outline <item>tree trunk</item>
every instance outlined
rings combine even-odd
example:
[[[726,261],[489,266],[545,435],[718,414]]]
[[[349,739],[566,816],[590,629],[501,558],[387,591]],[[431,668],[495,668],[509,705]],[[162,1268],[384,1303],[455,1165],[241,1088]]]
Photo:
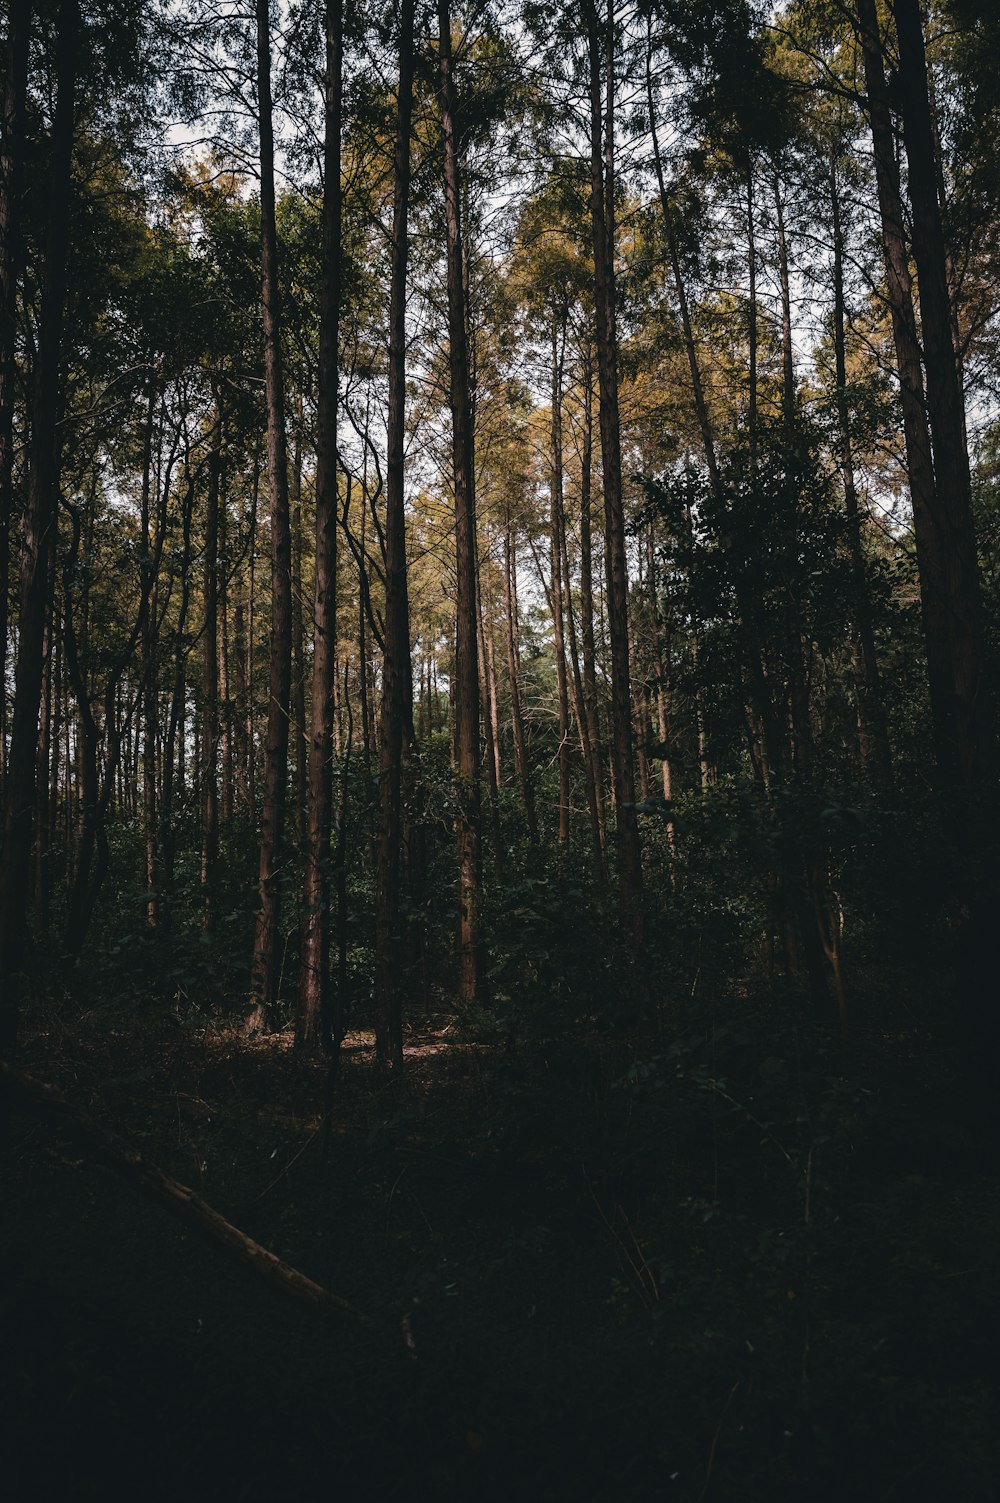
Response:
[[[954,686],[949,596],[954,583],[949,565],[946,531],[936,490],[923,384],[893,128],[875,0],[857,0],[882,233],[882,246],[899,378],[907,470],[912,503],[938,780],[947,785],[957,780],[959,763],[954,710]]]
[[[221,476],[224,435],[221,401],[216,395],[216,425],[210,455],[203,559],[204,625],[202,641],[202,717],[200,774],[202,807],[201,883],[204,928],[211,929],[219,849],[218,761],[219,739],[218,608],[219,524]]]
[[[907,182],[912,211],[913,251],[916,265],[927,396],[936,486],[936,518],[950,629],[951,688],[949,713],[944,731],[950,779],[959,787],[980,785],[994,767],[992,724],[986,677],[978,562],[972,513],[970,468],[966,441],[964,395],[954,342],[929,94],[927,68],[919,0],[893,0],[900,57],[897,78],[908,167]]]
[[[43,642],[43,680],[40,701],[40,717],[36,757],[35,864],[33,885],[35,921],[39,935],[44,936],[48,929],[48,898],[50,889],[49,872],[51,852],[49,837],[49,804],[52,793],[49,776],[52,742],[53,712],[53,686],[52,675],[56,617],[54,597],[55,587],[55,547],[49,553],[48,611]]]
[[[469,375],[458,137],[456,126],[449,0],[439,0],[439,81],[444,158],[452,455],[456,530],[456,571],[455,738],[458,816],[458,998],[463,1005],[477,1001],[481,983],[480,926],[480,845],[479,694],[478,690],[474,460],[471,395]]]
[[[302,402],[299,394],[290,481],[292,640],[291,735],[293,749],[294,787],[293,811],[296,843],[300,848],[304,847],[306,839],[307,772],[308,750],[306,715],[303,586],[302,572],[304,540],[303,533],[302,484]]]
[[[855,634],[854,653],[861,766],[877,786],[888,789],[893,781],[892,758],[881,686],[861,532],[861,520],[855,475],[847,383],[846,342],[846,308],[844,284],[844,247],[836,147],[830,146],[830,183],[833,241],[834,307],[833,329],[840,470],[844,494],[854,593]]]
[[[565,584],[566,629],[572,673],[570,681],[572,691],[573,711],[577,724],[584,767],[585,787],[591,826],[593,872],[596,882],[603,883],[606,879],[601,823],[595,775],[595,765],[590,737],[573,604],[567,535],[564,524],[561,529],[561,542],[563,577]]]
[[[483,739],[483,752],[487,775],[488,797],[494,862],[498,878],[502,878],[504,867],[504,855],[500,817],[498,763],[495,736],[496,718],[491,680],[489,674],[485,632],[483,619],[481,577],[477,570],[477,649],[481,702],[485,712],[482,717]]]
[[[162,773],[158,823],[161,864],[161,922],[168,926],[171,922],[175,867],[176,833],[174,814],[175,800],[184,797],[182,772],[185,754],[187,623],[191,600],[190,577],[195,481],[185,456],[185,485],[181,505],[181,530],[180,597],[174,636],[173,673],[167,721],[163,737]],[[161,511],[159,539],[166,534],[166,513]]]
[[[617,828],[621,914],[626,927],[637,941],[642,936],[641,851],[635,807],[626,566],[618,389],[614,251],[614,36],[612,23],[602,26],[592,1],[588,0],[591,113],[591,211],[594,263],[596,320],[605,517],[605,558],[609,631],[611,645],[613,786]],[[606,71],[606,106],[602,120],[602,63]]]
[[[694,334],[690,310],[660,151],[652,84],[652,57],[651,24],[648,22],[646,66],[647,99],[650,117],[654,160],[662,218],[687,359],[691,378],[693,400],[711,485],[717,499],[722,499],[722,487],[713,432],[706,399],[700,361]]]
[[[400,912],[403,766],[405,743],[414,744],[406,549],[404,467],[406,347],[406,288],[409,244],[408,227],[414,36],[414,0],[402,0],[400,13],[399,66],[394,163],[392,252],[389,320],[389,401],[387,429],[385,646],[380,731],[380,800],[376,879],[376,959],[375,992],[376,1058],[381,1070],[403,1067],[402,994],[403,929]]]
[[[520,660],[518,644],[516,589],[516,558],[513,544],[511,519],[508,511],[505,523],[504,548],[506,648],[515,762],[530,844],[537,845],[538,832],[533,783],[527,751],[522,699]]]
[[[14,515],[14,414],[16,390],[17,281],[21,251],[21,201],[23,190],[26,95],[31,9],[30,0],[11,0],[8,17],[0,147],[0,791],[5,770],[7,715],[6,673],[9,617],[9,558],[11,525]]]
[[[776,220],[781,316],[782,382],[782,414],[786,429],[790,431],[795,419],[796,395],[792,327],[791,289],[783,199],[780,179],[776,174],[773,185]]]
[[[758,320],[757,277],[758,269],[756,243],[754,163],[751,155],[747,162],[746,189],[747,264],[748,272],[748,411],[747,424],[749,439],[749,453],[751,472],[756,470],[759,419],[758,406]]]
[[[50,1087],[4,1064],[0,1064],[0,1084],[22,1108],[58,1127],[120,1175],[136,1186],[145,1197],[159,1204],[173,1216],[210,1239],[258,1277],[310,1307],[313,1313],[359,1316],[358,1309],[314,1282],[230,1223],[188,1187],[170,1177],[144,1157],[137,1148],[76,1108]]]
[[[156,752],[158,726],[157,581],[153,577],[150,581],[150,607],[145,618],[142,636],[143,812],[146,894],[146,921],[149,928],[156,928],[159,916],[159,853],[157,819]],[[140,523],[143,553],[143,568],[148,570],[153,556],[152,518],[151,514],[153,437],[156,400],[155,384],[151,380],[144,449]]]
[[[269,16],[268,0],[256,0],[257,80],[261,193],[261,256],[268,469],[271,540],[271,622],[267,719],[259,869],[259,906],[255,930],[251,976],[251,999],[255,1021],[262,1026],[269,1023],[277,992],[279,956],[280,887],[288,754],[291,662],[291,612],[290,533],[281,324],[281,305],[277,258]]]
[[[568,683],[564,630],[562,541],[564,524],[563,487],[562,373],[563,360],[557,319],[554,315],[551,334],[550,565],[551,572],[550,603],[553,625],[553,647],[557,677],[559,798],[558,840],[563,853],[568,852],[570,833],[570,737]]]
[[[584,701],[600,838],[599,882],[607,881],[607,850],[602,741],[597,688],[593,587],[592,536],[593,376],[592,348],[589,340],[585,347],[583,361],[583,444],[581,456],[580,539],[580,611]]]
[[[234,722],[230,675],[231,647],[229,625],[229,589],[233,582],[229,561],[229,545],[228,508],[224,505],[220,514],[220,565],[224,586],[219,595],[219,648],[218,679],[220,706],[220,746],[222,767],[220,813],[223,826],[227,829],[231,826],[234,813]]]
[[[319,375],[317,427],[315,589],[305,871],[296,1045],[303,1050],[313,1050],[321,1034],[326,1045],[332,1044],[335,1031],[329,967],[331,834],[332,830],[334,682],[336,662],[338,521],[337,448],[340,287],[343,0],[328,0],[325,23],[326,47],[324,98],[324,192],[322,216],[322,273],[319,342]]]

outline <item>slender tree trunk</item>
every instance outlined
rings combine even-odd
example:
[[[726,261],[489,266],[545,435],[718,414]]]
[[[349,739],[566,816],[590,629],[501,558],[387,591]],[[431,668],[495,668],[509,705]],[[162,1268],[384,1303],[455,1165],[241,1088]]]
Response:
[[[661,745],[661,776],[664,799],[669,802],[672,795],[672,771],[669,744],[671,733],[670,700],[671,696],[669,639],[661,610],[656,565],[656,546],[652,522],[647,529],[647,586],[653,642],[653,659],[656,676],[656,702],[659,740]],[[673,827],[668,825],[670,840],[673,845]]]
[[[593,240],[600,419],[605,515],[605,558],[609,630],[611,649],[613,786],[617,826],[620,896],[623,922],[637,940],[642,935],[641,852],[635,807],[626,566],[618,389],[614,251],[614,35],[611,17],[604,26],[588,0],[591,113],[591,212]],[[602,118],[602,64],[606,75],[604,114]]]
[[[634,729],[639,780],[639,797],[644,804],[648,801],[650,794],[650,773],[648,747],[651,738],[649,713],[650,699],[648,684],[640,670],[638,658],[637,623],[633,620],[630,624],[630,661],[633,690],[633,707]]]
[[[292,641],[291,733],[294,755],[294,826],[297,845],[303,848],[306,838],[307,769],[308,749],[306,722],[306,709],[302,563],[304,546],[302,496],[302,406],[300,393],[298,404],[290,482]]]
[[[357,676],[361,716],[362,748],[366,785],[370,789],[370,758],[372,741],[368,668],[369,652],[367,599],[369,594],[367,563],[366,532],[368,503],[367,496],[367,481],[363,477],[361,489],[362,500],[359,536],[360,547],[357,555],[358,583],[358,615],[357,638],[358,655]]]
[[[32,412],[30,465],[21,554],[19,623],[14,706],[9,761],[4,792],[4,839],[0,868],[0,1056],[13,1049],[17,1033],[35,797],[36,749],[43,673],[45,624],[48,612],[49,552],[54,545],[60,468],[60,363],[65,302],[71,162],[74,135],[76,42],[79,18],[76,0],[61,0],[58,16],[56,67],[56,99],[49,170],[49,205]]]
[[[63,868],[63,853],[60,849],[60,831],[63,721],[64,715],[63,654],[58,630],[53,630],[52,696],[53,704],[51,736],[50,795],[48,802],[48,817],[49,825],[47,842],[50,855],[46,897],[47,901]],[[46,933],[49,917],[48,909],[46,905]],[[133,778],[131,785],[134,794],[135,782]]]
[[[585,787],[591,826],[593,868],[595,879],[600,883],[606,880],[602,834],[595,775],[595,766],[590,737],[573,604],[567,535],[564,524],[561,530],[562,563],[565,586],[566,631],[572,672],[570,682],[572,691],[573,711],[577,724],[584,767]]]
[[[184,798],[183,768],[186,751],[186,706],[187,694],[186,671],[187,643],[186,636],[191,597],[190,583],[195,480],[185,456],[185,482],[181,505],[181,546],[180,593],[174,637],[173,670],[169,707],[163,737],[162,773],[158,823],[161,866],[161,921],[168,927],[172,923],[177,829],[174,817],[175,802]],[[165,532],[165,517],[161,511],[160,536]]]
[[[43,675],[37,748],[35,832],[34,910],[37,929],[40,935],[45,935],[48,929],[48,896],[50,888],[49,874],[51,853],[49,838],[49,801],[52,795],[49,776],[51,754],[53,715],[53,689],[52,674],[55,631],[55,547],[49,553],[48,611],[43,642]]]
[[[230,673],[231,651],[229,624],[229,589],[233,582],[229,561],[229,508],[224,505],[220,513],[220,565],[225,587],[219,592],[219,646],[218,677],[219,691],[222,776],[220,810],[222,824],[227,830],[231,825],[234,812],[234,723]]]
[[[482,718],[485,763],[487,774],[488,797],[494,860],[498,876],[502,876],[505,865],[499,804],[499,785],[497,751],[494,737],[497,720],[488,668],[486,638],[483,620],[481,578],[477,570],[477,649],[481,702],[485,711]]]
[[[711,485],[717,498],[721,499],[722,488],[713,430],[709,414],[700,362],[689,305],[660,150],[652,83],[652,55],[651,26],[649,22],[646,61],[647,97],[651,126],[654,161],[662,217],[675,292],[691,379],[693,400]]]
[[[747,162],[746,191],[746,207],[748,290],[748,419],[749,451],[751,471],[756,470],[759,420],[758,371],[759,318],[758,311],[757,284],[758,267],[756,243],[756,222],[754,163],[751,155]]]
[[[496,656],[493,609],[495,603],[491,601],[488,623],[482,624],[486,663],[486,681],[488,689],[489,710],[495,765],[495,783],[498,790],[503,787],[504,781],[498,683],[496,668]]]
[[[257,68],[261,195],[261,254],[268,467],[271,541],[271,624],[267,720],[259,872],[260,899],[255,931],[251,977],[251,1000],[256,1024],[267,1025],[277,996],[279,954],[280,892],[288,754],[291,667],[291,610],[290,533],[283,367],[281,343],[281,304],[277,256],[269,14],[268,0],[256,0]]]
[[[793,584],[787,590],[786,608],[787,628],[787,652],[789,667],[789,693],[793,740],[793,764],[800,778],[806,782],[812,775],[814,750],[811,719],[808,655],[797,590]],[[791,284],[781,185],[776,175],[773,185],[775,207],[781,316],[782,385],[781,414],[786,454],[786,467],[794,464],[797,450],[795,369],[792,334]]]
[[[11,0],[8,16],[0,145],[0,791],[5,770],[7,715],[6,675],[9,621],[9,558],[11,525],[14,515],[14,413],[16,397],[16,371],[17,285],[21,248],[20,220],[23,183],[26,92],[31,14],[30,0]]]
[[[224,436],[221,399],[216,395],[216,427],[210,455],[206,504],[203,564],[204,622],[202,641],[202,715],[200,776],[202,805],[201,883],[204,927],[210,930],[212,923],[219,850],[218,757],[219,745],[218,611],[219,593],[219,525]]]
[[[335,1025],[329,968],[331,835],[332,831],[334,682],[336,670],[338,516],[337,447],[340,284],[343,13],[341,0],[329,0],[326,12],[324,191],[322,218],[323,257],[319,341],[319,380],[317,426],[315,590],[305,878],[303,895],[301,961],[295,1043],[302,1049],[312,1050],[321,1035],[328,1046],[343,1035]]]
[[[158,922],[159,855],[157,821],[156,753],[158,722],[158,668],[156,652],[158,583],[153,577],[150,581],[150,606],[143,626],[142,703],[143,741],[143,821],[145,850],[146,920],[148,927],[155,928]],[[141,527],[144,567],[148,569],[154,552],[151,514],[153,438],[156,401],[155,383],[151,382],[145,434],[141,502]]]
[[[790,428],[795,418],[796,396],[792,326],[791,283],[790,278],[783,196],[780,179],[776,174],[773,186],[775,205],[781,315],[782,383],[782,410],[786,427]]]
[[[456,601],[455,722],[458,817],[458,998],[464,1004],[477,1001],[481,984],[480,927],[479,921],[481,856],[480,849],[479,696],[478,690],[474,460],[471,393],[469,375],[458,137],[456,126],[449,0],[439,0],[439,83],[444,154],[452,452],[456,529],[457,597]]]
[[[537,845],[538,832],[533,783],[528,756],[523,710],[520,662],[516,613],[516,559],[512,535],[511,519],[508,512],[505,523],[504,552],[506,648],[515,762],[530,844]]]
[[[862,541],[860,512],[855,474],[847,384],[846,339],[846,305],[844,285],[844,244],[836,147],[830,146],[830,183],[833,241],[834,309],[833,329],[840,470],[844,493],[854,593],[856,682],[861,766],[882,789],[890,787],[893,780],[892,758],[878,663],[869,590]]]
[[[551,332],[550,541],[551,596],[550,601],[553,624],[553,646],[557,679],[558,719],[559,812],[558,831],[559,844],[564,853],[568,851],[570,834],[570,735],[568,685],[564,629],[562,545],[564,523],[563,487],[562,360],[558,322],[554,316]]]
[[[592,347],[587,341],[583,361],[583,443],[581,457],[580,540],[580,600],[584,701],[600,838],[599,881],[607,881],[607,850],[602,741],[597,686],[593,586],[592,537],[593,375]]]
[[[248,699],[247,675],[246,624],[242,582],[237,587],[234,604],[233,643],[233,710],[235,753],[238,785],[242,792],[244,814],[251,819],[250,746],[247,703]]]
[[[413,743],[410,641],[406,553],[404,464],[406,348],[406,292],[409,240],[408,229],[414,36],[414,0],[401,0],[393,194],[393,230],[389,322],[389,402],[387,431],[385,644],[380,731],[380,790],[379,831],[376,871],[376,964],[375,987],[376,1057],[380,1069],[400,1069],[403,1063],[402,992],[403,927],[400,913],[403,764],[407,740]]]

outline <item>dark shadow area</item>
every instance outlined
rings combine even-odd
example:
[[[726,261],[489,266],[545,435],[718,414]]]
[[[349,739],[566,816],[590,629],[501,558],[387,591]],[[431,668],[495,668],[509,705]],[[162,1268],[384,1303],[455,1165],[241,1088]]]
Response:
[[[657,1036],[605,1035],[500,1050],[438,1029],[410,1037],[406,1081],[377,1090],[365,1037],[348,1039],[327,1166],[317,1133],[324,1067],[294,1060],[283,1036],[251,1043],[226,1032],[158,1027],[108,1038],[95,1014],[28,1040],[25,1060],[267,1246],[363,1310],[374,1324],[321,1320],[261,1285],[43,1127],[16,1117],[4,1154],[2,1267],[5,1463],[11,1498],[364,1498],[786,1500],[993,1498],[995,1479],[998,1190],[955,1121],[947,1051],[911,1020],[861,1038],[850,1057],[786,1004],[737,998],[713,1016],[671,1015]]]

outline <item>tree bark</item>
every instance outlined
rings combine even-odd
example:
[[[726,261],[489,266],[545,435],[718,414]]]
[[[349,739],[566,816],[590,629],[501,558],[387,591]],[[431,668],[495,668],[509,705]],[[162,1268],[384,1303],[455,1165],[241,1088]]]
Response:
[[[14,515],[14,416],[16,396],[16,371],[17,285],[21,248],[20,220],[24,173],[24,146],[29,39],[32,7],[29,0],[11,0],[8,18],[0,146],[0,790],[5,770],[7,716],[6,674],[10,604],[9,599],[9,558],[11,525]]]
[[[551,334],[550,533],[550,603],[553,625],[553,645],[557,683],[558,713],[558,761],[559,775],[558,840],[563,853],[568,852],[570,835],[570,733],[568,683],[564,628],[562,539],[564,530],[563,471],[562,376],[563,359],[558,317],[554,313]]]
[[[722,487],[713,432],[690,309],[660,150],[652,83],[652,56],[651,23],[647,38],[646,73],[647,99],[650,117],[654,163],[664,230],[690,374],[695,411],[711,485],[716,498],[721,501]]]
[[[595,764],[590,737],[572,596],[567,531],[564,522],[561,531],[562,567],[565,591],[566,632],[569,648],[573,710],[577,725],[584,767],[585,785],[591,829],[593,871],[596,882],[603,883],[606,879],[601,823],[596,782]]]
[[[439,83],[444,159],[452,455],[456,534],[456,567],[455,740],[458,816],[458,999],[463,1004],[475,1003],[480,993],[482,964],[479,914],[481,881],[479,731],[480,709],[477,664],[477,627],[474,462],[471,392],[469,375],[459,155],[456,124],[449,0],[439,0]]]
[[[953,698],[955,690],[949,599],[954,586],[953,572],[949,566],[946,530],[940,513],[928,425],[899,178],[882,43],[875,0],[857,0],[882,234],[882,247],[898,371],[908,478],[912,504],[938,780],[946,785],[956,782],[960,760],[956,736]]]
[[[932,442],[936,489],[936,527],[941,548],[950,642],[951,690],[944,736],[950,778],[959,786],[975,786],[994,770],[992,719],[988,697],[978,563],[972,511],[970,467],[966,438],[964,394],[954,341],[941,210],[937,192],[938,173],[919,0],[894,0],[899,56],[898,87],[908,168],[907,181],[912,213],[912,241],[916,265],[928,413]]]
[[[313,1050],[321,1036],[328,1047],[334,1043],[333,1003],[329,965],[330,923],[330,872],[333,795],[333,729],[336,662],[338,521],[337,450],[341,226],[341,158],[343,23],[342,0],[328,0],[325,23],[326,49],[324,97],[324,192],[322,218],[322,274],[319,343],[319,377],[317,427],[315,585],[313,629],[313,665],[308,777],[307,832],[296,1044],[301,1050]]]
[[[642,938],[641,851],[635,807],[625,538],[620,441],[614,251],[614,36],[612,19],[602,26],[592,0],[587,0],[591,109],[590,139],[591,167],[591,203],[599,388],[599,406],[605,513],[605,557],[612,688],[612,762],[618,850],[620,904],[623,923],[637,941]],[[602,67],[606,76],[604,113],[602,117]]]
[[[593,411],[593,367],[592,348],[588,339],[583,353],[583,440],[581,458],[580,532],[580,614],[584,701],[600,838],[600,860],[597,874],[599,882],[607,882],[607,849],[602,740],[596,676],[596,650],[594,620],[592,541]]]
[[[533,782],[528,758],[522,697],[520,658],[518,647],[516,588],[516,560],[512,532],[512,522],[508,511],[505,521],[504,550],[506,648],[515,766],[520,787],[529,841],[533,845],[538,844],[538,831]]]
[[[406,349],[406,292],[409,240],[408,233],[415,0],[401,0],[396,127],[394,158],[392,253],[389,320],[389,400],[387,429],[385,645],[380,730],[380,801],[376,880],[376,961],[375,990],[376,1060],[381,1070],[403,1067],[402,996],[403,929],[400,912],[403,766],[406,745],[415,743],[412,720],[412,681],[406,551],[404,465]]]
[[[218,602],[219,598],[219,525],[224,435],[221,401],[216,394],[215,431],[210,455],[206,503],[203,563],[204,621],[202,640],[202,717],[200,774],[202,809],[201,885],[203,927],[208,931],[212,925],[219,850],[218,758],[219,746]]]
[[[271,541],[271,621],[267,717],[259,869],[259,905],[255,929],[251,975],[251,1000],[255,1021],[262,1026],[269,1024],[277,994],[279,955],[280,891],[288,754],[291,666],[291,611],[290,532],[283,364],[281,341],[282,320],[276,234],[270,39],[268,0],[256,0],[257,81],[261,215],[261,258],[268,471]]]
[[[298,401],[290,479],[290,497],[292,633],[291,735],[293,751],[294,781],[293,812],[296,843],[301,848],[305,847],[308,776],[308,740],[306,724],[305,642],[302,569],[304,548],[302,490],[302,401],[300,392]]]
[[[892,759],[875,640],[870,596],[862,541],[860,509],[855,474],[847,382],[846,341],[846,305],[844,285],[844,239],[835,145],[830,146],[830,186],[833,241],[834,315],[833,324],[839,463],[844,495],[854,593],[855,641],[854,649],[860,758],[862,766],[877,786],[888,789],[893,781]]]
[[[158,693],[157,633],[157,583],[154,577],[150,582],[150,607],[143,622],[142,643],[142,760],[146,898],[146,923],[149,928],[156,928],[159,916],[159,863],[156,761],[159,698]],[[144,443],[143,468],[140,515],[144,571],[150,568],[153,555],[152,513],[153,447],[156,401],[156,384],[151,380]]]

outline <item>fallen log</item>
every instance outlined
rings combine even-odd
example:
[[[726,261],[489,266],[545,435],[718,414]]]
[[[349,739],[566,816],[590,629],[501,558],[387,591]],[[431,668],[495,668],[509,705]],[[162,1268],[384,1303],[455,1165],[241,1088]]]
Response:
[[[281,1259],[224,1218],[198,1194],[144,1158],[139,1149],[70,1103],[54,1089],[0,1060],[0,1084],[18,1106],[58,1128],[91,1151],[94,1156],[139,1189],[142,1194],[209,1239],[262,1280],[323,1314],[349,1315],[367,1323],[369,1318],[346,1300],[323,1287]]]

